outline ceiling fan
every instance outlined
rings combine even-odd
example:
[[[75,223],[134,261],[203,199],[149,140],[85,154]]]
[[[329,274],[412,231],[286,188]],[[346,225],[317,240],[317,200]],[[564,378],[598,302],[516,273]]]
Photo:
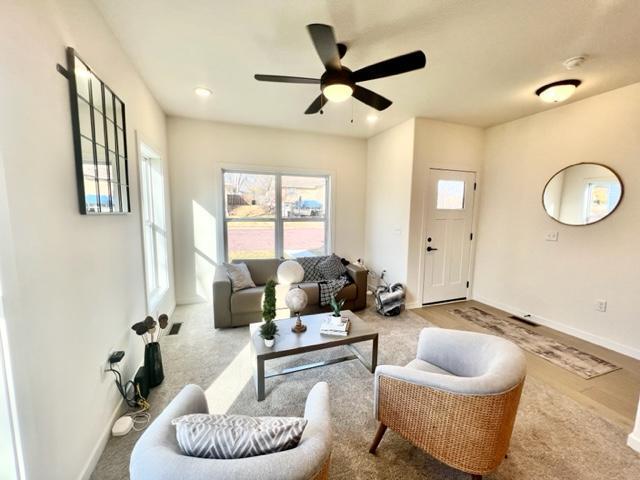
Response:
[[[322,24],[309,24],[307,28],[317,52],[326,70],[319,79],[302,77],[255,74],[255,79],[261,81],[320,85],[321,93],[306,110],[304,114],[322,113],[322,108],[328,101],[339,102],[346,100],[352,96],[358,100],[380,111],[389,107],[393,103],[386,98],[357,84],[361,82],[396,75],[423,68],[426,64],[425,54],[420,50],[402,55],[353,71],[342,65],[340,61],[347,51],[347,45],[336,42],[334,31],[331,26]]]

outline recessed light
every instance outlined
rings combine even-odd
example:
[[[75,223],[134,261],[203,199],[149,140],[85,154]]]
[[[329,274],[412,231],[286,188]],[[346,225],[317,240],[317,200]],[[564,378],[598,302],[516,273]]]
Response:
[[[557,103],[565,101],[574,94],[577,87],[581,84],[581,80],[571,79],[551,83],[540,87],[535,93],[539,96],[541,100],[547,103]]]
[[[366,119],[369,124],[374,124],[378,121],[378,117],[376,114],[370,113],[372,114],[367,115]]]
[[[194,90],[195,94],[201,97],[209,97],[212,93],[213,92],[209,89],[204,87],[196,87]]]

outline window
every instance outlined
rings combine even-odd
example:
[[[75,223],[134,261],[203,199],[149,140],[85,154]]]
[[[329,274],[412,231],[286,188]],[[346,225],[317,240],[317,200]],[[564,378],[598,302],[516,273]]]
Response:
[[[437,204],[436,208],[440,210],[460,210],[464,208],[464,196],[465,182],[463,181],[449,180],[439,180],[437,188]]]
[[[257,258],[290,258],[323,255],[328,252],[329,225],[328,218],[329,176],[318,176],[227,171],[223,171],[224,193],[224,204],[225,250],[227,260]]]
[[[141,145],[141,182],[142,212],[146,283],[149,308],[151,309],[168,288],[169,284],[168,265],[168,247],[166,227],[165,200],[164,195],[165,187],[161,160],[154,152],[144,145]]]

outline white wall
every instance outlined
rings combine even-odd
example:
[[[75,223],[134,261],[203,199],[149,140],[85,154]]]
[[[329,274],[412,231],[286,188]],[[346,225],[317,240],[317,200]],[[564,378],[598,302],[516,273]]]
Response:
[[[433,168],[480,172],[483,152],[484,131],[478,128],[423,118],[415,118],[415,137],[410,211],[411,213],[406,282],[407,286],[407,306],[414,307],[422,304],[422,262],[424,261],[426,212],[425,203],[429,170]],[[476,193],[476,208],[479,193],[482,187],[479,181],[480,188]],[[473,254],[470,261],[473,262]]]
[[[287,171],[316,172],[328,172],[332,174],[334,185],[333,251],[353,261],[363,256],[364,249],[365,183],[365,166],[366,146],[364,140],[337,136],[302,133],[293,131],[219,123],[170,117],[168,121],[168,130],[174,236],[176,295],[178,303],[188,303],[210,299],[214,265],[222,260],[221,249],[222,234],[219,228],[222,198],[220,173],[222,165],[229,165],[281,169]]]
[[[640,358],[640,326],[637,313],[637,300],[640,296],[640,278],[638,274],[640,225],[640,83],[629,86],[542,113],[488,129],[487,133],[475,274],[474,298],[520,314],[530,313],[541,322],[569,333]],[[625,186],[624,196],[618,209],[605,220],[589,226],[575,227],[561,225],[546,215],[541,204],[542,190],[547,180],[562,167],[579,162],[595,162],[610,165],[620,176]],[[595,310],[595,299],[607,299],[608,311],[602,314]],[[559,242],[545,242],[545,233],[559,231]]]
[[[412,119],[370,138],[367,143],[366,176],[365,262],[369,270],[379,275],[383,269],[387,271],[385,279],[390,282],[405,282],[407,275],[407,264],[412,174],[413,162],[414,130],[415,121]]]
[[[8,337],[14,371],[15,387],[28,479],[71,479],[87,474],[107,437],[110,420],[120,400],[111,377],[102,372],[111,348],[125,349],[125,378],[130,376],[141,361],[144,348],[129,326],[145,317],[145,306],[135,130],[140,130],[160,153],[166,154],[165,117],[92,3],[83,0],[45,1],[4,1],[0,18],[0,86],[0,152],[4,165],[10,218],[1,224],[13,246],[12,251],[1,248]],[[65,46],[73,46],[126,103],[132,215],[85,216],[79,215],[67,80],[56,72],[56,63],[65,64]]]

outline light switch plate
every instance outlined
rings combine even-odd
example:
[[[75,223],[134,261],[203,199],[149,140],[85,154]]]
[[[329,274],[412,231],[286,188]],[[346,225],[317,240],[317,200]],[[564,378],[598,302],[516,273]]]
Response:
[[[555,231],[553,232],[548,232],[545,237],[545,240],[548,241],[558,241],[559,233],[560,232]]]

